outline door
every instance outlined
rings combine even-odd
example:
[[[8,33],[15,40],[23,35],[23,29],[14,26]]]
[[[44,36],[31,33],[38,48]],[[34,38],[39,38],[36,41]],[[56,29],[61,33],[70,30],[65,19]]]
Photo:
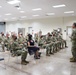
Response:
[[[5,33],[5,22],[0,22],[0,33],[3,32]]]
[[[67,32],[66,36],[67,40],[69,40],[70,42],[70,37],[72,33],[72,26],[67,26]]]
[[[25,28],[18,28],[18,33],[22,33],[24,37],[25,35]]]
[[[33,30],[33,28],[32,27],[28,27],[28,33],[32,34]]]

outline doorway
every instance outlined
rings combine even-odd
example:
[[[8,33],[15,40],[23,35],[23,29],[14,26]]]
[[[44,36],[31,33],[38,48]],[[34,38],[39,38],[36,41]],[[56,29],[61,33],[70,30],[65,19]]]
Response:
[[[18,33],[22,33],[24,37],[25,35],[25,28],[18,28]]]
[[[32,34],[33,30],[33,28],[32,27],[28,27],[28,33],[31,34]]]
[[[67,26],[67,29],[66,38],[69,42],[70,41],[70,37],[72,33],[72,26]]]
[[[0,22],[0,33],[3,32],[5,33],[5,24],[7,23],[3,22]]]

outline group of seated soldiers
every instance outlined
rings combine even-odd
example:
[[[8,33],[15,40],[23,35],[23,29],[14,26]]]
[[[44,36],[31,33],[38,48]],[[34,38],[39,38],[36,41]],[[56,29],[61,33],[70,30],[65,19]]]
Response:
[[[46,56],[50,56],[50,54],[53,54],[60,50],[60,49],[67,48],[67,46],[66,39],[65,41],[62,37],[62,33],[61,33],[56,30],[55,30],[51,33],[49,33],[45,36],[41,36],[39,42],[39,46],[43,47],[41,48],[46,48]]]
[[[17,35],[15,33],[11,34],[11,37],[8,32],[6,35],[6,37],[3,32],[1,32],[0,37],[0,43],[2,47],[2,51],[5,51],[5,46],[7,49],[7,51],[10,51],[12,56],[14,57],[15,56],[20,56],[21,54],[21,64],[26,65],[30,62],[26,61],[27,56],[28,52],[30,55],[34,54],[34,58],[36,59],[40,59],[41,53],[38,51],[42,48],[46,49],[46,56],[50,56],[50,54],[53,54],[59,51],[59,50],[64,48],[67,47],[66,40],[65,41],[62,37],[62,34],[61,33],[57,31],[53,31],[52,33],[48,33],[47,35],[41,35],[39,38],[37,35],[33,41],[32,35],[30,34],[27,35],[28,37],[29,38],[23,37],[23,35],[19,33],[17,38]]]

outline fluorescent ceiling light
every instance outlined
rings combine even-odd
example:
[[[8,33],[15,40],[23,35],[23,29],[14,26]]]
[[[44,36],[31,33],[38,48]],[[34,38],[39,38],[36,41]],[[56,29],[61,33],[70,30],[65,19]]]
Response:
[[[32,15],[35,17],[40,16],[38,15]]]
[[[74,11],[65,11],[67,12],[63,12],[67,14],[68,13],[74,13]]]
[[[12,14],[10,13],[6,13],[8,14],[4,14],[8,16]]]
[[[20,2],[20,0],[10,0],[6,3],[13,4],[21,3]]]
[[[43,10],[40,8],[35,8],[37,9],[32,9],[32,11],[34,11]]]
[[[11,18],[14,19],[16,19],[16,17]]]
[[[53,15],[55,15],[55,13],[47,13],[48,16]]]
[[[20,10],[22,8],[20,7],[16,9]]]
[[[26,18],[26,16],[21,16],[21,18]]]
[[[54,8],[65,7],[67,5],[61,4],[63,5],[56,5],[52,7]]]
[[[20,13],[24,13],[26,11],[20,11]]]

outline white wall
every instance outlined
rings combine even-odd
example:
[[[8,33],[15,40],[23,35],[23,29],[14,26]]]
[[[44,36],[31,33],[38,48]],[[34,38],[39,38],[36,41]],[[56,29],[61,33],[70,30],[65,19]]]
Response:
[[[72,22],[76,22],[76,17],[63,17],[65,18],[61,17],[56,17],[58,18],[49,18],[41,19],[37,19],[22,21],[8,22],[6,24],[6,32],[12,31],[16,31],[14,32],[18,33],[18,28],[25,28],[27,34],[28,30],[28,27],[33,27],[34,32],[36,33],[40,30],[42,30],[42,33],[45,34],[48,32],[51,32],[53,29],[62,28],[63,36],[64,39],[66,39],[66,32],[63,31],[66,30],[66,26],[70,26],[74,23]]]

